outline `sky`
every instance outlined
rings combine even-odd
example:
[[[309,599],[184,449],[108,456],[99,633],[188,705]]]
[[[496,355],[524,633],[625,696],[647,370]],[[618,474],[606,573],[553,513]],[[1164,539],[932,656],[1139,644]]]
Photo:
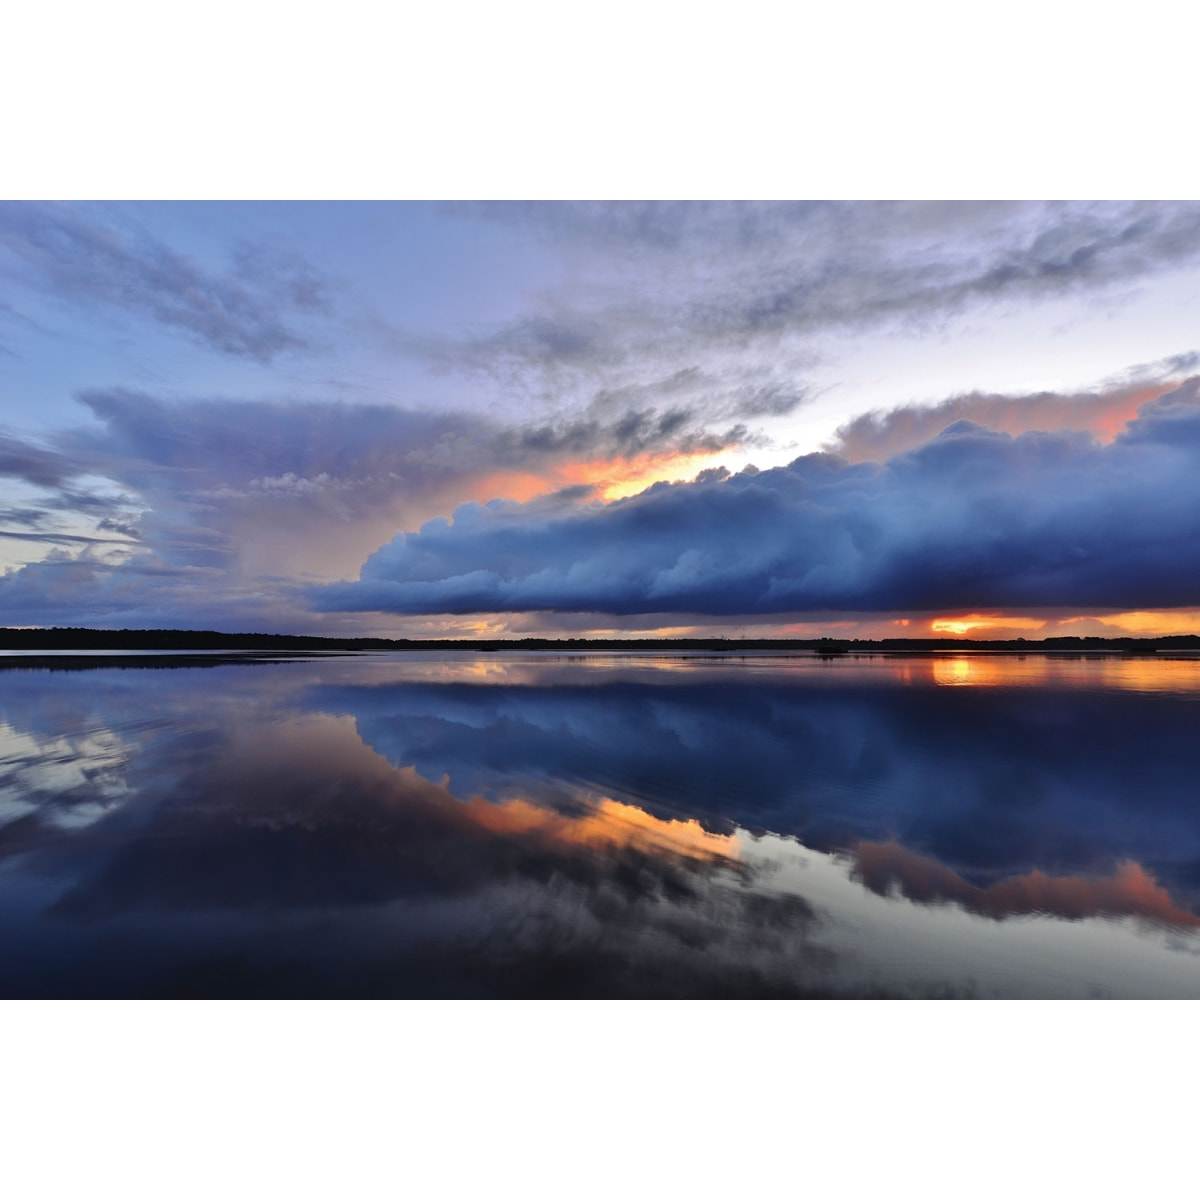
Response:
[[[0,204],[0,624],[432,637],[627,634],[1042,637],[1200,632],[1200,204],[1177,202],[677,202],[249,202],[41,203]]]

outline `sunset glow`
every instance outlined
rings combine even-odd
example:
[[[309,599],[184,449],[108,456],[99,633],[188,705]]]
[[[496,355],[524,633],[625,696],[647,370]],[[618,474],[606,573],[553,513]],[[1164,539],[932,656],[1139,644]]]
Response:
[[[657,482],[672,482],[691,479],[701,470],[718,464],[721,453],[641,455],[630,459],[603,459],[562,464],[544,475],[520,474],[499,474],[488,477],[471,487],[470,498],[480,502],[499,497],[525,502],[565,487],[586,485],[595,489],[595,498],[607,502],[638,494]]]
[[[963,636],[976,632],[984,632],[997,629],[1007,629],[1036,631],[1044,628],[1048,622],[1035,618],[972,614],[962,617],[932,619],[929,628],[934,635],[947,633],[957,636]]]
[[[1164,636],[1200,633],[1200,611],[1189,609],[1185,610],[1122,613],[1098,618],[1103,625],[1116,631],[1142,637]]]
[[[569,464],[562,468],[560,474],[568,484],[589,484],[597,488],[599,496],[606,502],[640,493],[655,483],[691,479],[701,470],[717,465],[722,452],[706,452],[697,454],[665,455],[643,455],[627,460],[598,461]]]

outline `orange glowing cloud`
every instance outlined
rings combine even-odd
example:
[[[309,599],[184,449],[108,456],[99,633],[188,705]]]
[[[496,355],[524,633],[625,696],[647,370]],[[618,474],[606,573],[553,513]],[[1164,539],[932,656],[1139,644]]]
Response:
[[[1098,618],[1101,624],[1114,630],[1137,636],[1164,636],[1200,633],[1200,610],[1170,610],[1166,611],[1139,611],[1108,615]]]
[[[560,464],[543,473],[503,472],[486,476],[471,487],[467,498],[481,502],[499,497],[524,502],[568,486],[588,485],[596,489],[596,496],[606,502],[637,494],[658,482],[691,479],[703,468],[714,465],[722,450],[691,453],[646,453],[625,458],[599,459]]]
[[[935,617],[928,621],[929,634],[963,637],[979,634],[993,638],[1024,637],[1034,633],[1043,638],[1062,635],[1111,637],[1118,636],[1151,637],[1200,633],[1200,609],[1176,609],[1072,616],[992,613]],[[914,619],[894,622],[901,625],[921,624]]]
[[[904,897],[922,904],[953,903],[971,912],[995,920],[1021,915],[1048,914],[1071,920],[1100,916],[1116,917],[1131,916],[1177,928],[1192,929],[1200,927],[1200,916],[1175,905],[1167,893],[1142,866],[1130,860],[1119,865],[1113,877],[1050,876],[1038,870],[982,888],[970,884],[954,871],[935,860],[911,852],[895,842],[881,843],[864,842],[855,850],[852,874],[871,890],[885,896],[895,887]]]
[[[1179,386],[1176,380],[1097,393],[1065,394],[1048,392],[1027,396],[1007,396],[976,393],[952,398],[932,406],[907,405],[889,411],[868,413],[839,428],[829,448],[851,461],[882,460],[925,443],[955,421],[967,420],[1013,436],[1036,430],[1051,431],[1066,429],[1089,431],[1103,442],[1112,441],[1137,414],[1138,408]]]
[[[1040,637],[1063,636],[1084,636],[1107,637],[1124,636],[1147,637],[1200,634],[1200,609],[1174,609],[1088,614],[1084,615],[977,613],[933,618],[928,624],[930,633],[966,637],[976,632],[991,637],[1007,638],[1012,630],[1021,637],[1036,632]]]

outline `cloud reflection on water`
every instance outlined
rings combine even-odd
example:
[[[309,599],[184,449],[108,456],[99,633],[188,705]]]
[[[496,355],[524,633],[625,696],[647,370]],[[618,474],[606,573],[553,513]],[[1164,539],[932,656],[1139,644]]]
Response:
[[[0,828],[0,993],[12,995],[798,995],[1075,994],[1094,975],[1117,993],[1200,994],[1199,956],[1172,954],[1124,920],[1150,921],[1192,942],[1200,833],[1185,785],[1199,764],[1190,705],[1177,692],[1076,687],[945,689],[893,662],[850,670],[759,662],[740,666],[510,662],[456,663],[439,682],[438,665],[417,659],[304,662],[198,672],[94,670],[84,675],[12,672],[0,704],[11,731],[5,781],[24,807]],[[1068,950],[1088,944],[1098,916],[1109,940],[1069,977],[1054,980],[1061,946],[1016,982],[992,969],[1006,954],[1031,963],[1070,922]],[[74,805],[87,821],[60,819]]]
[[[927,904],[949,902],[995,920],[1033,914],[1044,914],[1074,920],[1097,916],[1133,916],[1182,929],[1200,928],[1200,916],[1175,906],[1168,893],[1138,862],[1122,862],[1112,877],[1050,876],[1037,869],[984,887],[973,886],[954,871],[931,858],[918,855],[896,843],[861,842],[853,852],[853,876],[878,895],[888,895],[893,886],[908,899]]]
[[[979,887],[1036,869],[1051,874],[1107,875],[1121,859],[1137,860],[1172,890],[1200,900],[1200,826],[1191,803],[1200,762],[1191,694],[1168,686],[1128,688],[1131,676],[1098,662],[986,660],[981,668],[993,687],[938,687],[936,660],[884,660],[826,665],[811,661],[722,664],[629,662],[579,668],[565,663],[519,663],[484,686],[464,680],[452,665],[448,682],[431,683],[421,667],[377,674],[369,686],[320,684],[309,699],[315,707],[353,717],[362,739],[395,765],[411,764],[430,779],[448,775],[461,793],[501,799],[516,778],[545,804],[565,785],[590,788],[664,816],[685,814],[720,832],[734,825],[795,836],[813,849],[843,850],[861,841],[895,841],[943,863]],[[1165,680],[1200,677],[1200,662],[1130,664],[1140,684],[1159,667]]]
[[[137,793],[88,828],[65,829],[42,811],[25,820],[25,838],[10,847],[9,864],[58,892],[37,917],[37,946],[0,964],[0,987],[7,994],[138,994],[242,992],[253,994],[789,995],[823,991],[806,970],[829,959],[829,950],[808,943],[815,913],[800,896],[767,894],[751,886],[733,838],[707,832],[692,820],[664,820],[602,796],[577,793],[568,814],[517,797],[500,803],[460,797],[408,767],[395,768],[364,746],[348,719],[312,714],[244,725],[215,712],[219,734],[147,747],[136,765]]]

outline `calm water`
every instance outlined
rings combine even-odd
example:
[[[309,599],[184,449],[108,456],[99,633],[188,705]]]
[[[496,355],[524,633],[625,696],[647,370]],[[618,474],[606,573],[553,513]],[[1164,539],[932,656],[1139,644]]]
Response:
[[[1200,660],[1128,659],[681,657],[408,654],[278,661],[210,659],[0,659],[0,996],[1200,996]]]

